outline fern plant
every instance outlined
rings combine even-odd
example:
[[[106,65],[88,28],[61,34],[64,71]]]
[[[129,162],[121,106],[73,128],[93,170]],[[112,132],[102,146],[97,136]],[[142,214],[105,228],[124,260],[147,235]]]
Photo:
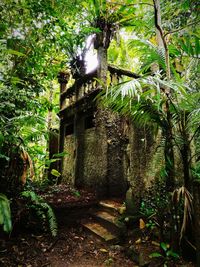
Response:
[[[12,229],[11,212],[10,207],[10,203],[8,199],[4,194],[0,194],[0,225],[3,225],[3,230],[6,232],[10,232]]]
[[[29,199],[30,201],[31,202],[27,204],[29,208],[34,210],[39,218],[43,221],[48,223],[49,224],[49,228],[53,237],[55,237],[57,234],[57,224],[55,215],[52,209],[49,204],[45,202],[43,198],[39,196],[33,191],[25,191],[20,194],[24,197]]]

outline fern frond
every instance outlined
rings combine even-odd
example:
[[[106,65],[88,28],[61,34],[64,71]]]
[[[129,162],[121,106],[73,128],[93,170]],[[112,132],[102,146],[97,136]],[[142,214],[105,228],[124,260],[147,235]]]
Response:
[[[4,194],[0,194],[0,225],[3,225],[3,229],[5,232],[9,232],[13,229],[12,228],[11,213],[9,200],[8,199]]]
[[[22,191],[22,196],[23,196],[30,199],[32,204],[31,207],[32,208],[35,210],[39,218],[43,219],[45,218],[49,225],[49,228],[51,232],[52,236],[54,236],[54,238],[57,234],[57,224],[55,215],[52,209],[49,204],[44,201],[42,197],[38,196],[34,191],[24,191],[23,193]]]

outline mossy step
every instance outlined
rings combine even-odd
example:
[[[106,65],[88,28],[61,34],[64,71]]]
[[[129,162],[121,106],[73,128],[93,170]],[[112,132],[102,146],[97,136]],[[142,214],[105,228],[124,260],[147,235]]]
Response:
[[[95,234],[102,239],[107,242],[116,242],[118,240],[117,236],[113,234],[106,228],[99,223],[97,222],[89,221],[91,222],[88,222],[82,223],[82,225],[93,233]]]
[[[108,200],[101,200],[99,203],[100,206],[105,208],[113,210],[119,212],[123,209],[124,209],[124,205],[119,201],[110,199]]]
[[[108,222],[115,225],[116,227],[120,227],[120,223],[118,221],[118,217],[115,216],[106,211],[96,211],[98,212],[94,212],[93,214],[95,217],[100,218],[100,219]]]

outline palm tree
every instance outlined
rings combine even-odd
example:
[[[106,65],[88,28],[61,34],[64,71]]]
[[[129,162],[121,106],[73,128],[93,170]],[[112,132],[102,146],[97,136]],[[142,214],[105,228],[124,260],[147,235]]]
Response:
[[[196,150],[196,155],[193,154],[192,144],[194,140],[199,139],[200,129],[199,125],[200,115],[200,93],[188,86],[184,81],[184,76],[180,77],[178,71],[170,60],[170,56],[174,56],[182,54],[178,51],[177,46],[171,46],[172,50],[170,51],[167,43],[166,36],[161,26],[161,23],[158,17],[158,1],[154,1],[155,21],[156,28],[160,35],[163,45],[161,48],[151,44],[150,42],[138,40],[131,43],[131,47],[135,50],[135,44],[143,48],[143,58],[145,65],[145,70],[149,70],[150,66],[156,61],[163,68],[152,76],[145,75],[138,79],[122,83],[113,88],[109,88],[106,93],[103,101],[114,110],[129,116],[141,126],[146,125],[161,129],[164,143],[165,172],[166,178],[166,184],[169,191],[173,191],[174,187],[175,164],[174,149],[178,149],[181,158],[184,187],[180,189],[178,195],[182,194],[187,201],[184,203],[191,203],[190,193],[192,189],[192,170],[195,163],[195,158],[199,161],[199,156],[200,151]],[[194,50],[198,58],[199,50],[199,40],[195,39],[195,45],[188,41],[181,46],[184,48],[184,56],[191,54],[194,58]],[[188,212],[184,211],[184,224],[187,220],[185,219]],[[184,210],[188,210],[189,205],[187,204]]]

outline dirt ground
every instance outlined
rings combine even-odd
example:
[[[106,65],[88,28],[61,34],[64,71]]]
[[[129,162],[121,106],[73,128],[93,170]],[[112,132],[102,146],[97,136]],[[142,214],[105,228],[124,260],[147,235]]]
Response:
[[[61,228],[57,237],[53,239],[49,234],[38,235],[26,233],[21,234],[15,237],[0,240],[0,267],[10,267],[14,266],[21,267],[42,267],[47,266],[51,267],[86,266],[135,266],[131,260],[124,258],[124,253],[117,247],[113,246],[113,248],[95,239],[84,231],[81,226],[76,226],[75,228],[66,226]]]
[[[29,223],[27,217],[20,226],[14,225],[14,229],[10,236],[6,235],[0,236],[0,267],[91,267],[100,266],[104,267],[108,266],[115,267],[127,267],[146,266],[153,267],[164,266],[164,259],[152,259],[148,256],[154,252],[159,252],[159,243],[151,239],[139,229],[130,229],[126,237],[119,245],[108,244],[104,242],[85,230],[80,223],[82,219],[87,212],[90,204],[94,205],[96,201],[94,195],[90,193],[82,191],[80,192],[72,190],[65,186],[61,186],[42,193],[47,201],[53,205],[56,210],[58,225],[58,235],[53,238],[47,229],[42,231],[39,227],[33,227],[34,225]],[[176,267],[193,267],[194,264],[180,260],[173,262],[168,261],[166,266]],[[38,221],[35,225],[38,226]]]
[[[159,259],[155,260],[150,260],[149,255],[153,252],[158,251],[159,247],[150,240],[145,241],[139,244],[136,244],[137,242],[133,236],[129,236],[123,245],[115,245],[107,244],[88,233],[79,225],[72,226],[62,226],[59,230],[58,237],[53,238],[47,233],[36,234],[25,232],[11,237],[13,238],[0,239],[0,266],[3,267],[81,267],[109,266],[114,267],[134,267],[139,266],[138,262],[133,260],[134,256],[127,252],[134,246],[134,251],[142,253],[144,258],[142,266],[148,266],[153,267],[160,266],[164,266],[163,262]],[[179,261],[176,263],[171,263],[169,262],[167,266],[175,266],[190,267],[194,266],[192,263]]]

